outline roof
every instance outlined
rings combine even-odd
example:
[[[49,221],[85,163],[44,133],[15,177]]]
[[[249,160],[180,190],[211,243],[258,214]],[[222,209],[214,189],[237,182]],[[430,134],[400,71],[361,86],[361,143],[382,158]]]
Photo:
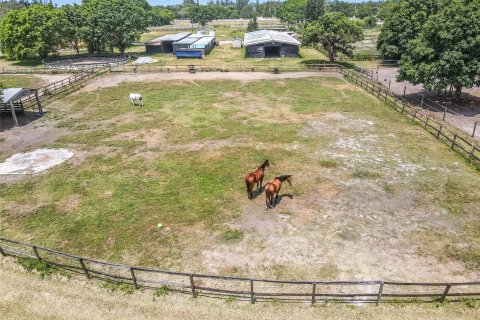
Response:
[[[13,102],[17,100],[26,95],[30,94],[30,92],[34,89],[22,88],[9,88],[3,90],[3,94],[1,96],[2,103],[8,103],[11,101]]]
[[[300,45],[300,42],[288,34],[284,32],[280,32],[271,30],[259,30],[253,32],[245,33],[244,41],[244,45],[246,46],[259,44],[269,42],[282,43],[296,45]]]
[[[190,44],[199,40],[199,39],[204,36],[189,36],[177,41],[173,43],[175,44]]]
[[[199,39],[191,45],[206,45],[213,41],[216,38],[212,36],[206,36]]]
[[[183,33],[172,34],[168,34],[161,37],[150,40],[145,43],[160,43],[164,41],[171,41],[175,42],[180,40],[190,35],[192,33],[186,32],[181,32]]]

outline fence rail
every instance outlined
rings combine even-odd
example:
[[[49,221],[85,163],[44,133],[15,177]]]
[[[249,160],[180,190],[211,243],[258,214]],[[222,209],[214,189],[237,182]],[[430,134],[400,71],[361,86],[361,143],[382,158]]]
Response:
[[[80,73],[76,73],[70,77],[36,88],[41,102],[49,100],[57,95],[78,87],[91,79],[103,76],[110,72],[110,67],[103,66],[97,69],[93,68]],[[33,92],[12,103],[17,110],[22,111],[36,105],[36,101],[35,92]],[[8,111],[9,106],[5,103],[0,103],[0,111]]]
[[[431,301],[444,302],[447,298],[451,301],[458,301],[459,298],[480,297],[480,282],[403,282],[375,280],[371,281],[326,281],[322,280],[296,281],[222,276],[160,270],[114,263],[92,259],[22,242],[4,238],[0,238],[0,255],[34,259],[54,267],[91,279],[130,284],[136,289],[161,289],[192,295],[193,297],[202,296],[222,298],[233,297],[253,303],[263,301],[268,301],[273,299],[283,301],[316,303],[329,301],[371,303],[378,304],[385,301],[395,301],[399,299],[421,299],[426,302]]]
[[[387,88],[380,84],[371,80],[365,73],[347,69],[339,66],[339,71],[346,77],[352,80],[355,84],[359,85],[391,106],[397,111],[404,115],[412,118],[412,120],[420,124],[439,140],[445,143],[465,157],[471,162],[480,162],[480,149],[475,144],[471,136],[455,127],[436,115],[434,112],[430,112],[421,106],[417,106],[403,96],[399,96]]]

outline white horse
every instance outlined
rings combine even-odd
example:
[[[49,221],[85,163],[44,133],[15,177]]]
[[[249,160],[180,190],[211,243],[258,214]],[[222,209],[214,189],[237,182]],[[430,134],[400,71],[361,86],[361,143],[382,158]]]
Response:
[[[138,101],[140,106],[143,106],[143,99],[141,95],[136,93],[130,93],[129,98],[132,104],[132,106],[134,106],[136,101]]]

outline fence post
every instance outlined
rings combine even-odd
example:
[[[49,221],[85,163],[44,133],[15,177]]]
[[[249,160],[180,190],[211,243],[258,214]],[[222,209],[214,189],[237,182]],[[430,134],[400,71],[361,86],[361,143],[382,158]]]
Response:
[[[440,300],[440,301],[442,304],[445,300],[451,287],[451,284],[447,284]]]
[[[38,261],[39,259],[40,263],[42,260],[39,254],[36,246],[32,246],[33,251]]]
[[[135,289],[138,289],[138,286],[136,278],[134,271],[134,268],[132,267],[130,267],[130,271],[132,278],[132,279]]]
[[[391,79],[389,79],[389,83],[388,87],[390,90],[391,86]]]
[[[250,279],[250,287],[251,303],[253,304],[255,303],[254,288],[254,283],[253,279]]]
[[[425,123],[425,128],[427,128],[429,117],[427,116]]]
[[[79,258],[79,262],[81,266],[81,267],[85,274],[87,278],[87,279],[91,279],[87,269],[82,258]]]
[[[194,282],[193,275],[192,273],[190,276],[190,281],[192,294],[195,299],[196,297],[196,293],[195,286]]]
[[[445,121],[447,109],[447,107],[445,107],[444,110],[444,112],[442,120]]]
[[[453,149],[454,148],[457,135],[458,134],[454,134],[453,141],[452,139],[452,144],[451,148]]]
[[[383,293],[384,282],[382,282],[384,281],[380,282],[380,285],[378,294],[376,304],[378,306],[380,304],[382,295]]]
[[[316,302],[316,282],[313,282],[312,287],[312,304],[315,304]]]
[[[440,137],[441,131],[443,127],[443,125],[440,125],[440,127],[437,133],[437,139],[441,138]]]
[[[472,134],[472,137],[475,137],[476,128],[477,126],[477,122],[475,122]]]
[[[406,85],[404,88],[403,98],[405,98],[406,92]]]

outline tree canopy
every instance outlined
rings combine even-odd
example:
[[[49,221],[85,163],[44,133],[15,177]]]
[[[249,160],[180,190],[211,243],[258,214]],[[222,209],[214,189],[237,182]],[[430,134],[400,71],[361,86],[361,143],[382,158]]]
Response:
[[[302,41],[307,44],[320,45],[323,49],[327,51],[330,61],[334,62],[337,52],[340,52],[350,56],[353,52],[353,43],[354,43],[363,39],[363,34],[359,25],[342,14],[340,13],[327,13],[318,20],[307,24],[302,37]]]
[[[317,20],[320,17],[325,13],[325,1],[323,0],[307,0],[306,7],[306,9],[305,20],[309,22]]]
[[[189,9],[189,17],[192,23],[198,23],[203,26],[204,26],[215,18],[214,14],[208,7],[204,6],[191,6]]]
[[[386,58],[399,59],[405,51],[409,41],[413,40],[418,34],[424,24],[430,16],[438,11],[439,7],[439,0],[403,0],[397,5],[392,7],[392,11],[386,17],[379,36],[377,44],[378,51]]]
[[[441,8],[438,13],[431,15],[421,28],[418,37],[410,41],[400,61],[400,69],[398,80],[402,81],[406,80],[416,84],[423,84],[427,89],[440,91],[451,85],[455,90],[455,98],[459,99],[463,87],[472,87],[480,84],[480,0],[444,0],[439,4]]]
[[[283,2],[278,11],[277,14],[281,21],[285,22],[289,24],[294,24],[302,22],[305,20],[306,4],[307,4],[306,0],[287,0]]]
[[[48,5],[32,5],[21,9],[9,11],[0,21],[0,43],[2,50],[9,58],[20,59],[32,58],[38,56],[45,59],[49,54],[59,49],[64,42],[64,27],[67,22],[64,13]]]

